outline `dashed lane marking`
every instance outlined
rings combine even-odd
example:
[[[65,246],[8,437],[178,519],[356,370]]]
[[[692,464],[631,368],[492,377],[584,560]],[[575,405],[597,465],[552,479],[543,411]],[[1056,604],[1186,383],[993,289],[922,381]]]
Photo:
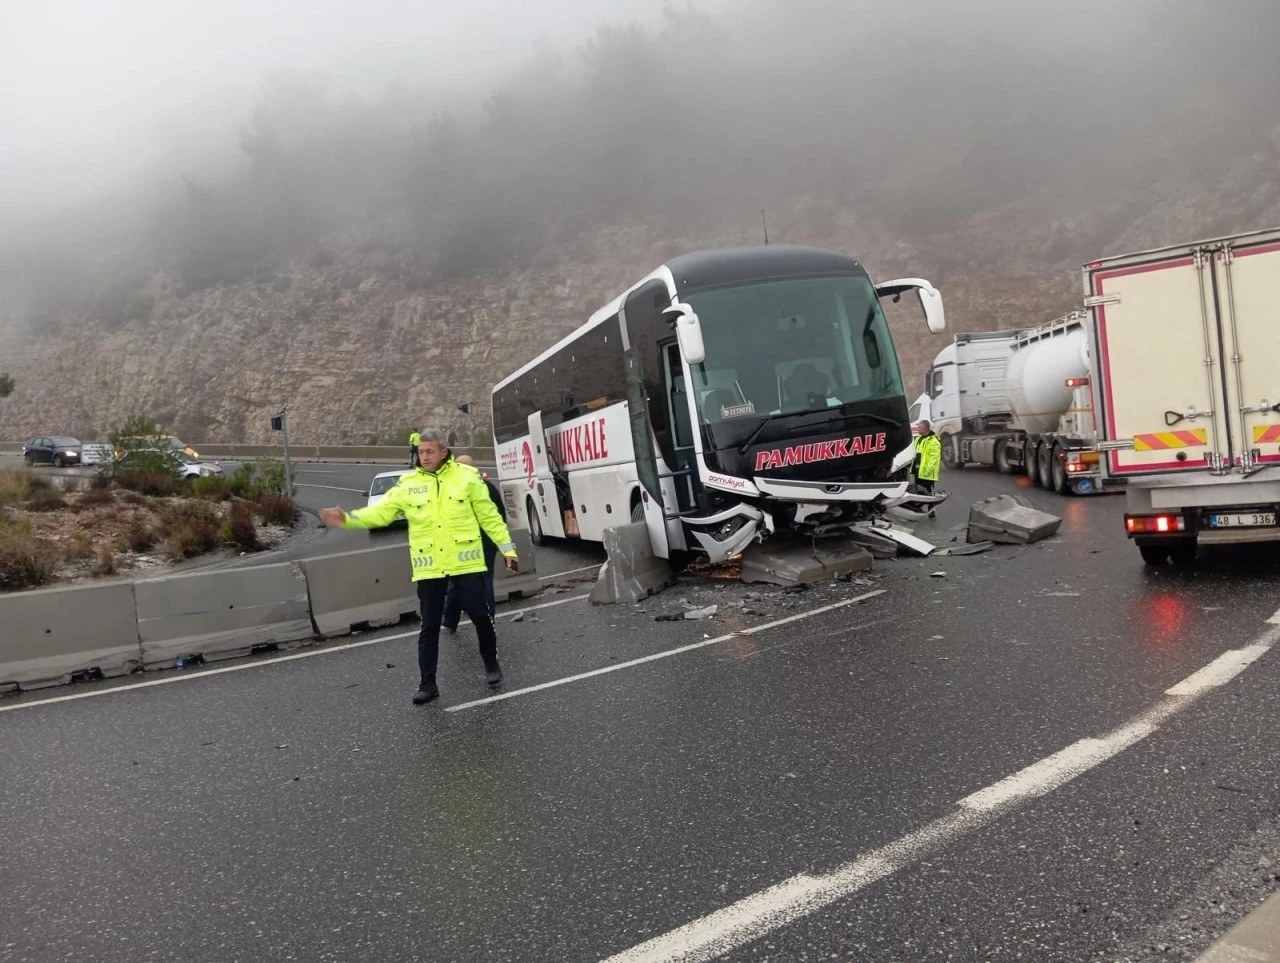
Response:
[[[812,914],[899,871],[1066,784],[1141,741],[1206,694],[1230,681],[1280,641],[1280,628],[1274,628],[1250,645],[1227,652],[1169,689],[1153,707],[1100,737],[1082,739],[999,781],[959,800],[953,812],[823,875],[800,874],[606,959],[605,963],[706,963]]]
[[[518,689],[485,698],[447,707],[445,712],[456,712],[525,696],[604,675],[722,643],[737,638],[748,636],[859,603],[884,594],[886,590],[875,590],[850,599],[824,606],[788,617],[698,642],[541,684]]]

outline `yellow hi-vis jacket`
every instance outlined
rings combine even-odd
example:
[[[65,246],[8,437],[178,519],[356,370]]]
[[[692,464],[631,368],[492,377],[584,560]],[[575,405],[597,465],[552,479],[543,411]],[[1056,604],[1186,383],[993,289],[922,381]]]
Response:
[[[409,548],[414,581],[483,572],[486,568],[481,535],[482,528],[505,558],[517,558],[510,534],[478,469],[458,463],[451,457],[434,473],[419,468],[403,477],[376,506],[362,508],[347,513],[343,528],[368,529],[382,527],[392,523],[402,511],[408,524]]]
[[[918,479],[929,481],[938,481],[940,474],[942,449],[940,439],[931,432],[916,439],[916,459],[915,474]]]

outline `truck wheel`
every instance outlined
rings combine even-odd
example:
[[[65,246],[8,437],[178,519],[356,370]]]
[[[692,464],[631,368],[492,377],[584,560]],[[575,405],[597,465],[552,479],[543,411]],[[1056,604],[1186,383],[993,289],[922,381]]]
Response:
[[[1031,442],[1027,442],[1024,448],[1024,463],[1027,476],[1033,485],[1039,485],[1039,473],[1038,446]]]
[[[632,494],[630,512],[630,522],[636,523],[645,521],[645,513],[643,503],[639,492]]]
[[[994,459],[995,466],[1000,473],[1005,474],[1014,474],[1015,468],[1009,454],[1009,449],[1007,441],[998,441],[995,448]]]
[[[1138,548],[1145,564],[1153,566],[1163,566],[1169,559],[1170,552],[1168,544],[1139,544]]]
[[[529,498],[526,503],[529,528],[532,543],[536,546],[542,546],[547,543],[541,525],[533,500]]]
[[[955,469],[959,467],[959,444],[953,435],[945,435],[941,437],[942,459],[944,467],[951,469]]]
[[[1054,450],[1050,444],[1041,444],[1038,450],[1037,459],[1037,465],[1039,480],[1041,487],[1048,491],[1054,491],[1053,471],[1054,459]]]
[[[1175,566],[1182,567],[1189,567],[1195,563],[1197,556],[1197,542],[1195,538],[1179,539],[1170,545],[1170,556]]]
[[[1065,448],[1055,445],[1052,452],[1052,488],[1059,494],[1065,496],[1072,494],[1070,480],[1065,470],[1066,458]]]

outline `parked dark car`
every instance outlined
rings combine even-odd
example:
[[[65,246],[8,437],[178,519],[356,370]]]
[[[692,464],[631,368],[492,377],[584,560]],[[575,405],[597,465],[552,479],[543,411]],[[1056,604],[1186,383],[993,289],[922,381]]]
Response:
[[[81,460],[81,443],[78,439],[62,436],[47,436],[30,439],[23,447],[23,457],[26,465],[46,464],[62,467],[70,465],[79,465]]]

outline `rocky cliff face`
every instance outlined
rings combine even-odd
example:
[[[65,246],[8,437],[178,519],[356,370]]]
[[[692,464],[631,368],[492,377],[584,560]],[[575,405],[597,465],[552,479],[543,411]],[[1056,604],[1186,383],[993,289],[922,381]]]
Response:
[[[300,257],[258,281],[182,294],[173,278],[161,274],[150,281],[151,316],[110,325],[93,316],[68,320],[59,333],[19,333],[0,316],[0,370],[10,369],[19,387],[0,405],[0,434],[14,440],[39,432],[102,435],[129,413],[145,412],[190,441],[270,442],[269,417],[282,404],[289,404],[291,439],[299,443],[363,444],[411,425],[458,425],[455,403],[476,400],[482,440],[491,384],[581,323],[625,286],[675,253],[697,248],[758,242],[755,223],[684,224],[668,220],[593,230],[558,250],[544,251],[530,268],[445,280],[415,276],[396,261],[393,242],[378,239],[383,224],[361,236],[332,237],[324,257]],[[1119,206],[1083,206],[1063,218],[1061,198],[1026,196],[981,216],[910,232],[859,219],[854,211],[828,211],[810,198],[770,217],[773,240],[813,243],[850,252],[878,279],[905,274],[930,277],[943,291],[952,330],[986,330],[1040,323],[1074,308],[1079,302],[1079,265],[1089,258],[1280,224],[1279,149],[1239,160],[1210,183],[1154,183]],[[890,313],[911,396],[931,358],[946,340],[929,336],[913,310]]]

